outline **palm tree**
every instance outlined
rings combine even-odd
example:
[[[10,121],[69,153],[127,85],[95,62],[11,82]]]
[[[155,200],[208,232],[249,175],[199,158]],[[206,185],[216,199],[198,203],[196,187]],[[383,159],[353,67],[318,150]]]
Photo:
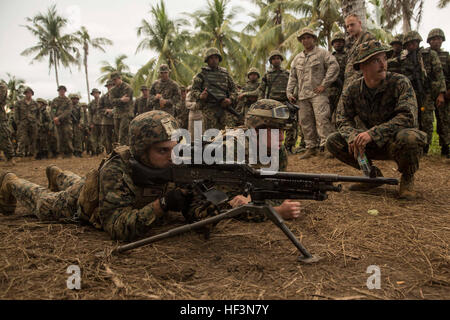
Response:
[[[27,16],[26,21],[32,24],[24,26],[38,39],[38,43],[34,46],[24,50],[21,54],[25,56],[35,54],[31,62],[40,61],[47,57],[49,66],[49,72],[54,66],[57,86],[59,86],[58,69],[59,66],[68,67],[72,64],[79,65],[79,51],[74,44],[76,40],[75,36],[71,34],[62,34],[62,30],[67,24],[67,19],[59,15],[56,9],[56,4],[47,9],[47,14],[40,13],[32,18],[28,17]]]
[[[419,24],[420,24],[423,14],[424,0],[384,0],[383,5],[385,9],[385,13],[387,22],[389,28],[393,28],[399,21],[401,18],[402,22],[402,28],[404,34],[412,30],[411,25],[411,21],[414,20]]]
[[[13,105],[19,100],[23,98],[24,94],[25,86],[25,82],[23,79],[17,78],[9,73],[7,73],[8,79],[8,81],[4,81],[8,89],[9,93],[7,97],[7,105],[9,106]]]
[[[112,41],[106,38],[92,38],[89,34],[87,29],[83,26],[80,28],[82,29],[75,33],[77,38],[77,42],[82,46],[83,52],[83,62],[85,70],[86,81],[88,101],[90,104],[90,92],[88,74],[88,63],[89,47],[101,50],[102,52],[106,52],[103,46],[110,45],[114,44]]]
[[[450,0],[440,0],[438,4],[438,8],[442,8],[441,9],[447,6],[450,2]]]
[[[129,66],[124,63],[124,60],[127,59],[127,55],[122,54],[116,57],[113,65],[106,61],[101,61],[102,67],[101,65],[100,71],[103,75],[97,80],[102,83],[103,83],[109,80],[111,73],[116,72],[122,73],[121,74],[122,80],[127,83],[131,84],[133,76],[130,72]]]
[[[343,15],[345,17],[350,14],[353,13],[357,15],[360,19],[361,20],[363,29],[366,29],[367,25],[366,12],[365,1],[363,0],[341,0]]]
[[[171,74],[172,79],[182,84],[187,85],[191,81],[197,66],[201,65],[201,60],[188,52],[187,47],[188,41],[191,36],[188,31],[180,31],[180,25],[185,22],[179,21],[174,21],[169,18],[166,10],[164,1],[161,0],[159,4],[151,7],[150,14],[150,21],[143,19],[137,30],[137,35],[145,37],[138,45],[136,52],[148,49],[158,52],[158,57],[150,59],[136,74],[133,84],[134,90],[139,91],[140,85],[145,84],[150,85],[158,76],[158,69],[160,65],[164,63],[168,64],[172,71]]]
[[[233,76],[240,78],[244,77],[242,70],[248,66],[248,60],[251,56],[250,51],[240,43],[240,32],[233,30],[232,25],[237,13],[243,9],[235,7],[228,9],[229,4],[229,0],[208,0],[206,9],[202,10],[198,10],[193,13],[184,14],[193,20],[196,31],[190,44],[193,54],[198,56],[202,56],[203,50],[209,47],[216,47],[223,57],[222,66],[230,70]]]

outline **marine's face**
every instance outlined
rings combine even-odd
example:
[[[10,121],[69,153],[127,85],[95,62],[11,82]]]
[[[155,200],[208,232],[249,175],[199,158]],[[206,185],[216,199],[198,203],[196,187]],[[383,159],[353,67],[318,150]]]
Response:
[[[253,82],[257,80],[258,78],[258,74],[254,73],[250,73],[252,74],[249,74],[248,79]]]
[[[338,52],[343,50],[345,43],[345,41],[341,40],[335,40],[332,45],[335,51],[339,51]]]
[[[401,52],[403,47],[401,43],[395,42],[397,43],[393,43],[392,46],[393,49],[395,53],[399,53]]]
[[[419,41],[415,40],[414,40],[407,42],[405,45],[406,49],[410,52],[417,50],[419,47]]]
[[[266,144],[268,152],[271,148],[272,144],[272,136],[277,134],[276,131],[277,129],[278,131],[278,149],[281,148],[282,144],[284,140],[284,131],[283,129],[265,128],[260,128],[262,129],[266,129],[267,131],[267,139]],[[259,136],[259,130],[255,130],[258,134]]]
[[[95,99],[99,99],[100,95],[100,93],[96,92],[94,92],[93,95]]]
[[[117,77],[113,79],[113,82],[115,86],[119,86],[122,82],[121,78],[119,77]]]
[[[58,93],[60,97],[64,97],[66,92],[64,89],[62,89],[58,91]]]
[[[315,44],[315,38],[312,36],[308,34],[306,34],[302,36],[300,40],[303,45],[305,49],[309,50],[313,48]]]
[[[27,91],[26,93],[25,91],[25,95],[26,99],[30,100],[31,99],[33,95],[31,91]]]
[[[167,81],[169,78],[169,72],[160,72],[160,79],[164,81]]]
[[[441,37],[437,36],[430,39],[430,46],[433,50],[437,51],[441,48],[443,41]]]
[[[361,21],[357,18],[353,16],[351,16],[346,19],[345,20],[345,26],[348,33],[353,37],[358,36],[361,32],[362,30]]]
[[[159,142],[152,145],[147,152],[148,161],[153,167],[162,169],[169,167],[172,163],[171,156],[173,148],[176,146],[177,142],[175,141],[162,141],[164,142]]]
[[[208,57],[207,63],[210,68],[217,68],[219,64],[219,60],[220,60],[218,55],[211,55],[213,56]]]
[[[273,66],[277,68],[278,67],[281,65],[281,61],[282,61],[280,56],[276,55],[277,56],[273,56],[270,62]]]
[[[360,64],[360,68],[363,73],[365,79],[369,79],[373,81],[380,81],[386,79],[387,65],[387,57],[385,51],[380,53],[373,56],[368,60]]]
[[[148,89],[145,89],[141,90],[141,91],[144,97],[148,97],[149,95],[149,90]]]

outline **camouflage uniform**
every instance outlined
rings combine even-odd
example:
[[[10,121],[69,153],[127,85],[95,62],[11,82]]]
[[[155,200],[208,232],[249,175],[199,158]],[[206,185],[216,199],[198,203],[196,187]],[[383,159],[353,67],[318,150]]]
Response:
[[[412,175],[419,169],[419,161],[423,147],[426,143],[426,134],[414,128],[414,116],[413,112],[417,103],[415,97],[414,91],[409,80],[403,75],[387,72],[386,78],[376,89],[369,89],[365,84],[364,77],[356,80],[344,90],[338,106],[336,120],[338,131],[327,138],[327,149],[341,161],[359,170],[359,166],[353,155],[349,153],[348,145],[352,143],[359,133],[367,131],[373,140],[365,146],[366,154],[369,159],[382,160],[395,160],[401,174]],[[379,42],[371,41],[361,45],[359,49],[360,53],[355,65],[359,69],[358,63],[363,62],[379,52],[388,52]]]
[[[175,106],[175,111],[174,116],[177,121],[178,121],[180,128],[188,129],[188,124],[189,110],[187,107],[186,98],[187,100],[187,94],[186,94],[183,99],[183,95],[181,95],[181,99],[179,103]],[[186,92],[186,87],[183,86],[179,88],[181,93]]]
[[[110,100],[114,108],[114,129],[117,139],[117,140],[120,145],[128,145],[128,133],[130,120],[133,118],[133,91],[131,87],[126,83],[122,81],[120,85],[115,87],[111,89],[110,94]],[[129,102],[122,102],[120,99],[125,95],[130,98]],[[111,75],[112,80],[115,78],[120,76],[117,72]]]
[[[88,106],[89,114],[89,125],[91,129],[90,139],[94,155],[100,154],[102,152],[101,143],[102,116],[100,112],[100,97],[98,100],[94,100],[90,102]],[[94,88],[91,93],[92,94],[95,92],[101,92]]]
[[[69,94],[69,98],[72,102],[72,114],[73,136],[73,147],[75,156],[80,157],[83,152],[83,142],[85,134],[85,128],[86,122],[84,121],[84,117],[85,113],[77,99],[81,98],[75,94]]]
[[[169,78],[165,81],[159,79],[154,82],[150,90],[149,105],[150,110],[161,110],[166,112],[174,116],[175,108],[181,100],[181,95],[179,87],[176,82]],[[160,94],[165,101],[166,99],[166,103],[163,108],[160,105],[160,100],[155,98],[157,94]],[[159,67],[159,72],[170,72],[169,67],[164,64]]]
[[[388,61],[388,71],[397,73],[401,73],[401,65],[398,60],[398,57],[400,57],[401,52],[397,52],[399,53],[393,51],[393,53],[391,57]],[[390,43],[391,46],[396,43],[403,45],[403,38],[404,38],[403,34],[399,34],[394,37],[394,38]]]
[[[412,54],[405,50],[398,59],[401,65],[402,74],[408,77],[412,83],[416,92],[419,107],[418,112],[419,129],[427,133],[427,145],[431,144],[433,131],[433,127],[435,104],[436,99],[439,93],[446,93],[445,80],[440,61],[437,53],[429,49],[418,48],[417,57],[422,78],[420,79],[424,92],[420,92],[416,85],[414,70],[418,67],[412,58]],[[404,40],[404,45],[410,41],[416,40],[420,42],[422,39],[418,32],[413,31],[406,33]]]
[[[72,103],[68,97],[64,96],[65,97],[57,97],[52,101],[51,106],[52,109],[55,109],[54,117],[58,117],[60,124],[56,126],[57,130],[59,147],[58,148],[59,152],[64,154],[66,156],[72,156],[74,150],[73,145],[73,138],[72,111]]]
[[[358,39],[353,39],[353,38],[348,41],[347,60],[347,64],[345,68],[345,72],[343,90],[355,80],[363,76],[360,71],[356,71],[353,67],[353,65],[356,60],[358,53],[357,49],[359,45],[370,40],[375,40],[375,37],[369,32],[363,32]]]
[[[11,160],[14,155],[14,150],[11,141],[11,131],[10,131],[7,119],[7,115],[4,108],[6,104],[7,94],[8,90],[6,85],[2,82],[0,82],[0,148],[4,153],[7,160]]]
[[[99,108],[99,113],[101,114],[102,118],[101,122],[102,126],[101,133],[101,143],[105,149],[107,154],[110,154],[113,150],[113,143],[117,140],[114,131],[114,122],[113,115],[105,110],[112,110],[113,106],[110,97],[110,91],[100,97]],[[107,82],[110,84],[112,82]]]
[[[335,114],[338,102],[342,91],[344,80],[346,64],[347,64],[347,53],[343,50],[339,52],[335,50],[332,54],[336,59],[338,63],[340,68],[339,73],[337,80],[333,82],[329,88],[327,88],[327,95],[329,99],[330,107],[331,118],[331,122],[334,126],[335,122]],[[332,46],[334,41],[340,40],[345,41],[345,37],[343,33],[338,32],[333,35],[331,42]]]
[[[17,101],[14,108],[14,114],[15,121],[18,127],[17,131],[18,149],[18,156],[23,157],[28,155],[33,156],[37,156],[37,148],[38,126],[38,111],[39,107],[36,101],[32,99],[28,104],[25,99]],[[28,91],[32,89],[27,88]]]
[[[134,107],[134,116],[153,110],[149,104],[149,98],[147,98],[142,95],[135,100]],[[147,86],[141,86],[141,91],[144,90],[148,90]]]
[[[292,62],[291,67],[291,71],[288,84],[286,89],[288,97],[293,97],[295,87],[298,87],[298,96],[295,97],[300,108],[299,113],[299,117],[304,136],[307,149],[313,149],[324,146],[328,135],[335,131],[331,123],[331,118],[329,102],[326,90],[319,94],[315,94],[313,90],[321,85],[326,89],[339,77],[339,65],[335,57],[326,50],[316,46],[311,52],[302,52],[297,55]],[[298,39],[307,34],[311,35],[317,39],[312,30],[305,27],[299,34]]]
[[[48,139],[49,150],[52,154],[52,158],[57,158],[59,145],[58,138],[57,126],[55,124],[53,120],[55,117],[56,111],[56,107],[54,106],[48,105],[47,110],[51,120],[51,122],[49,126]]]
[[[447,155],[447,157],[449,153],[450,135],[450,99],[446,98],[444,106],[438,107],[436,106],[435,110],[437,126],[437,132],[439,136],[439,142],[442,149],[442,155]],[[450,57],[449,52],[441,50],[436,51],[439,57],[442,67],[445,79],[447,92],[449,92],[450,88]],[[430,39],[434,37],[441,37],[442,40],[445,41],[445,36],[444,32],[440,29],[432,29],[427,38],[427,42],[430,43]]]
[[[238,105],[237,103],[236,111],[243,115],[244,118],[246,114],[251,105],[258,100],[258,94],[256,91],[260,85],[259,79],[260,75],[256,68],[250,68],[247,74],[247,78],[253,73],[258,75],[258,79],[254,80],[248,80],[244,86],[238,94],[243,95],[243,99],[239,100]],[[243,125],[243,120],[242,123],[236,123],[239,125]]]
[[[202,129],[206,130],[213,128],[221,130],[227,126],[231,118],[227,111],[223,108],[217,100],[212,97],[213,95],[220,101],[226,98],[230,99],[232,103],[229,107],[232,108],[235,104],[237,97],[237,90],[234,82],[226,69],[219,66],[217,69],[211,69],[209,66],[201,67],[201,70],[193,79],[191,94],[191,99],[198,104],[198,106],[202,111],[204,124]],[[219,61],[223,60],[218,50],[214,48],[211,48],[206,51],[205,58],[205,62],[207,62],[209,57],[215,55],[219,56]],[[210,93],[205,101],[201,100],[200,96],[206,87]]]
[[[39,103],[38,116],[39,129],[38,132],[38,148],[37,146],[38,153],[38,157],[41,158],[43,157],[46,158],[48,157],[49,145],[49,133],[52,127],[52,120],[49,113],[46,108],[47,102],[43,99],[37,99],[38,105]]]
[[[84,179],[70,172],[53,167],[46,168],[50,186],[54,192],[15,176],[9,180],[6,186],[2,183],[0,193],[0,211],[5,213],[5,199],[16,198],[9,202],[11,210],[7,213],[13,213],[15,208],[15,201],[19,201],[23,205],[41,220],[52,220],[65,219],[74,220],[79,219],[107,232],[112,239],[123,240],[131,240],[147,235],[152,227],[164,221],[164,214],[154,209],[153,202],[164,196],[170,188],[168,184],[156,184],[151,188],[143,188],[136,185],[132,178],[132,171],[129,161],[132,158],[146,165],[144,159],[149,146],[160,141],[167,141],[177,126],[175,119],[163,111],[152,111],[136,117],[130,124],[130,147],[124,146],[117,147],[110,156],[102,162],[98,170],[91,170]],[[183,209],[183,214],[187,220],[191,221],[205,215],[200,209],[204,203],[194,197],[190,206]],[[212,211],[208,209],[206,215]]]

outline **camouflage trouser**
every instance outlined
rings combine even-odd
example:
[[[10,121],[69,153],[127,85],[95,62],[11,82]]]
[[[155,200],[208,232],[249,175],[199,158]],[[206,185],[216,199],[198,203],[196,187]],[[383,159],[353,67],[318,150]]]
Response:
[[[57,144],[58,146],[57,138],[57,134],[55,130],[51,130],[52,132],[52,133],[47,135],[48,141],[48,146],[49,151],[51,151],[54,157],[58,152]]]
[[[73,146],[74,152],[77,152],[82,153],[83,151],[83,146],[84,130],[79,123],[74,123],[73,126]]]
[[[73,131],[72,124],[68,124],[66,123],[58,126],[57,128],[59,147],[59,152],[68,155],[72,155],[74,150],[73,145]]]
[[[102,145],[103,145],[105,149],[107,154],[109,154],[112,152],[113,148],[112,146],[114,141],[114,125],[102,125],[101,128],[101,137]]]
[[[18,142],[18,156],[22,157],[28,155],[26,154],[36,155],[37,149],[38,127],[36,123],[31,123],[27,121],[23,121],[18,124],[17,138]]]
[[[326,140],[329,135],[335,131],[330,121],[330,108],[328,98],[326,95],[322,94],[306,100],[301,100],[298,102],[299,110],[299,118],[305,139],[306,147],[307,149],[314,148],[325,145]]]
[[[64,191],[53,192],[43,187],[23,179],[18,178],[11,182],[11,191],[13,195],[17,200],[41,220],[47,221],[52,220],[57,220],[65,218],[71,218],[78,211],[78,198],[85,181],[84,179],[68,171],[64,171],[56,177],[56,182],[59,190]]]
[[[383,147],[379,147],[373,142],[366,145],[366,154],[369,160],[393,160],[397,163],[399,172],[407,174],[413,174],[419,169],[419,160],[423,152],[423,148],[426,143],[426,134],[423,132],[412,128],[399,130],[394,138],[386,143]],[[332,134],[327,138],[326,147],[337,159],[357,169],[361,169],[358,164],[353,155],[348,152],[348,144],[341,134],[337,132]]]
[[[188,129],[190,133],[191,137],[191,140],[195,139],[194,138],[194,122],[197,121],[203,121],[203,115],[201,110],[190,110],[189,113],[189,122]],[[204,131],[204,126],[202,122],[202,131]],[[198,134],[203,134],[203,132],[201,132]]]
[[[48,152],[49,148],[48,147],[48,131],[44,129],[40,129],[42,130],[39,130],[38,137],[37,152],[40,153],[44,152]]]
[[[291,126],[286,129],[285,146],[288,149],[286,150],[290,150],[295,147],[296,143],[298,138],[299,126],[297,121],[295,121],[289,125]]]
[[[440,146],[449,145],[450,143],[450,101],[446,100],[444,105],[440,107],[436,107],[435,110],[437,125],[437,132],[439,136],[439,142]]]
[[[124,114],[119,118],[114,118],[114,130],[116,134],[117,138],[117,142],[121,145],[128,145],[129,141],[128,140],[128,133],[130,121],[130,117],[128,114]]]
[[[97,124],[95,124],[91,130],[90,139],[90,143],[92,147],[92,151],[95,153],[100,153],[101,151],[101,134],[102,126]]]
[[[202,110],[203,120],[203,131],[205,131],[212,128],[220,130],[226,129],[225,128],[227,122],[227,118],[226,111],[222,110],[217,107],[211,107],[207,106]]]
[[[14,155],[14,149],[11,140],[11,134],[8,123],[9,122],[0,120],[0,148],[4,153],[7,160],[11,159]]]
[[[339,100],[341,93],[341,92],[340,88],[336,87],[331,87],[327,90],[328,98],[329,96],[330,109],[331,119],[330,117],[331,123],[335,128],[336,118],[336,111]]]

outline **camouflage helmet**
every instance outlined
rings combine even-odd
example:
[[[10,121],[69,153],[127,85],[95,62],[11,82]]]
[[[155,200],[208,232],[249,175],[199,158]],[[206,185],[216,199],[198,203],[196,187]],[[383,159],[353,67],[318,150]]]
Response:
[[[105,85],[105,87],[112,86],[114,86],[114,82],[112,80],[108,80]]]
[[[117,72],[112,72],[110,75],[110,80],[113,80],[117,78],[121,78],[121,76],[120,72],[119,72],[115,71]]]
[[[222,60],[222,57],[218,49],[214,47],[210,48],[208,48],[205,52],[204,58],[205,56],[204,62],[207,63],[207,61],[210,56],[217,55],[219,58],[219,62],[223,61]]]
[[[246,115],[245,122],[245,126],[249,128],[284,128],[288,120],[290,115],[289,110],[285,105],[278,101],[270,99],[261,99],[251,105]]]
[[[69,99],[76,99],[80,100],[80,98],[81,98],[79,94],[69,94]]]
[[[34,92],[31,87],[26,87],[24,91],[24,93],[29,92],[33,93],[31,94],[34,95]]]
[[[39,98],[35,101],[37,101],[37,103],[41,103],[46,106],[47,104],[48,106],[48,103],[45,99]]]
[[[378,41],[374,40],[370,40],[361,44],[357,47],[357,55],[356,60],[353,64],[353,68],[356,70],[360,70],[360,64],[368,60],[373,56],[382,52],[385,52],[388,56],[392,56],[392,51],[390,47],[385,46],[381,43]]]
[[[331,41],[331,45],[333,45],[333,42],[339,40],[343,40],[345,43],[345,37],[344,33],[340,32],[337,32],[333,34]]]
[[[173,116],[161,110],[153,110],[139,115],[132,120],[129,127],[129,143],[131,152],[138,162],[140,159],[146,152],[151,145],[158,142],[167,141],[171,140],[172,135],[178,127],[177,122]]]
[[[395,36],[394,37],[390,43],[389,43],[391,46],[396,43],[398,43],[402,45],[403,43],[404,36],[403,34],[399,34]]]
[[[298,41],[301,41],[301,38],[305,35],[309,35],[316,39],[317,39],[317,37],[313,30],[310,28],[305,27],[305,28],[302,29],[297,33],[297,37]]]
[[[279,50],[272,50],[269,55],[269,62],[271,62],[272,58],[275,56],[280,56],[280,57],[282,61],[284,60],[284,56],[282,54]]]
[[[101,94],[101,93],[97,88],[93,88],[95,89],[92,89],[90,94],[93,95],[95,94],[93,93],[97,93]]]
[[[170,72],[170,69],[168,65],[166,64],[161,64],[159,67],[159,72]]]
[[[59,87],[58,85],[57,91],[58,91],[62,90],[67,91],[66,87],[64,85],[60,85]]]
[[[441,37],[443,42],[444,40],[445,42],[445,35],[442,29],[438,28],[435,28],[430,31],[427,38],[427,43],[430,43],[431,38],[437,37]]]
[[[403,41],[403,45],[404,45],[409,42],[415,40],[419,41],[419,43],[423,40],[419,33],[416,31],[409,31],[409,32],[405,34]]]
[[[247,73],[247,78],[248,78],[250,74],[254,73],[258,75],[258,78],[260,78],[260,74],[256,68],[253,67],[249,69]]]

